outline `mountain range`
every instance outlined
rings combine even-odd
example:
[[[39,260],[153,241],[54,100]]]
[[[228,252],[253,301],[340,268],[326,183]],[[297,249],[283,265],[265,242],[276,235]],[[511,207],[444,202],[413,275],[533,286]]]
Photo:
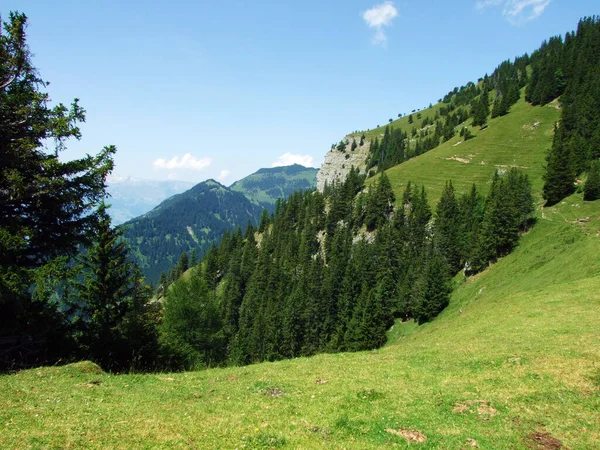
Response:
[[[249,222],[256,227],[264,208],[273,212],[277,199],[282,198],[297,190],[315,189],[317,169],[304,167],[296,165],[262,169],[234,183],[230,188],[212,179],[202,182],[183,192],[170,197],[148,212],[126,222],[124,235],[132,250],[132,255],[149,282],[157,282],[160,274],[172,269],[183,252],[194,253],[200,258],[213,243],[218,243],[223,233],[240,227],[244,230]],[[171,186],[178,187],[178,185],[161,184],[157,182],[158,186]],[[137,186],[130,182],[128,186]]]

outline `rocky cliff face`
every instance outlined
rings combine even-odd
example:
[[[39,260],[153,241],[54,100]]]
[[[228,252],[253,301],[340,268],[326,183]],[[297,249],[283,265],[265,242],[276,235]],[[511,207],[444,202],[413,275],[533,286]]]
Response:
[[[362,146],[358,146],[355,150],[351,150],[352,139],[355,138],[358,144],[360,136],[347,135],[342,141],[348,143],[343,151],[334,147],[326,154],[325,159],[317,175],[317,189],[322,192],[326,184],[330,185],[335,181],[343,181],[346,177],[352,167],[358,168],[362,174],[365,172],[370,145],[370,141],[365,141]]]

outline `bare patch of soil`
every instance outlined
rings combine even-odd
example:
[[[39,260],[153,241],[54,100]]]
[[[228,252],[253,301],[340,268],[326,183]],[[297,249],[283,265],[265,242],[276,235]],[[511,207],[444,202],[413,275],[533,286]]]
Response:
[[[90,388],[93,387],[98,386],[102,383],[101,380],[93,380],[87,383],[80,383],[76,385]]]
[[[274,387],[270,387],[265,390],[265,395],[276,397],[282,396],[284,393],[281,389]]]
[[[471,413],[477,412],[478,415],[485,420],[489,420],[489,419],[497,414],[497,410],[487,402],[479,399],[480,400],[468,400],[464,402],[458,402],[454,405],[453,412],[458,414]]]
[[[467,438],[466,443],[469,446],[475,448],[479,448],[478,442],[474,439],[470,438]]]
[[[407,429],[403,428],[396,430],[387,428],[385,431],[390,434],[401,437],[405,439],[409,442],[413,442],[422,443],[427,441],[427,437],[422,433],[420,431]]]
[[[564,448],[561,441],[550,435],[549,433],[545,432],[535,431],[537,432],[530,433],[527,437],[531,445],[529,445],[530,448],[534,448],[546,450],[556,450]]]

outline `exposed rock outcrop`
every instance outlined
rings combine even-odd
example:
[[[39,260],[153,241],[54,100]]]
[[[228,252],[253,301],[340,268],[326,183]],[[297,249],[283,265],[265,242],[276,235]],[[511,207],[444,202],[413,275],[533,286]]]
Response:
[[[367,159],[369,154],[370,142],[365,140],[362,146],[359,145],[355,150],[351,150],[353,138],[356,138],[357,144],[361,138],[352,135],[348,135],[342,140],[348,143],[345,150],[341,150],[337,148],[332,148],[326,155],[323,163],[317,175],[317,189],[322,192],[326,184],[330,185],[335,181],[343,181],[346,177],[352,167],[358,168],[362,174],[366,171]]]

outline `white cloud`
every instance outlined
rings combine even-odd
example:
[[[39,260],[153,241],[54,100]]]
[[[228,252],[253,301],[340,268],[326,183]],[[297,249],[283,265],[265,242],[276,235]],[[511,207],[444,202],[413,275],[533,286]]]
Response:
[[[372,42],[379,45],[383,45],[387,42],[387,37],[384,32],[383,28],[391,25],[394,19],[398,16],[398,12],[392,1],[386,1],[364,12],[362,16],[368,27],[376,29],[375,35]]]
[[[476,9],[481,10],[490,7],[503,5],[503,9],[502,13],[509,23],[516,25],[522,24],[538,18],[545,10],[552,0],[478,0],[475,5]]]
[[[278,157],[276,161],[272,163],[272,167],[288,166],[289,165],[298,164],[302,165],[306,167],[313,167],[313,157],[310,155],[304,155],[288,153],[284,153],[284,154]]]
[[[217,181],[222,181],[229,176],[231,172],[228,170],[222,170],[217,178],[219,180]]]
[[[161,158],[155,160],[152,164],[155,170],[163,170],[186,169],[201,171],[212,164],[212,157],[197,158],[193,157],[189,152],[180,157],[176,156],[168,160]]]

